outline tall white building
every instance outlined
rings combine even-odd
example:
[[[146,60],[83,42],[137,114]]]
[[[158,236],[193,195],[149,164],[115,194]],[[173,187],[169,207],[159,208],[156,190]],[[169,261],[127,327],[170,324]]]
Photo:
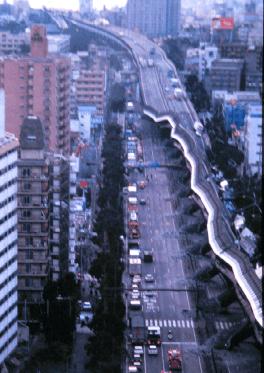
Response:
[[[175,36],[178,34],[180,26],[180,22],[181,0],[128,0],[127,5],[127,24],[129,29],[136,29],[150,37],[154,37]]]
[[[248,106],[247,114],[245,118],[244,141],[245,167],[246,174],[253,175],[256,173],[260,176],[262,175],[262,105],[254,105],[252,104]]]
[[[79,5],[80,9],[80,13],[83,14],[88,14],[92,12],[93,10],[93,0],[80,0]]]
[[[0,89],[0,371],[6,358],[10,355],[17,345],[17,156],[18,142],[14,135],[5,132],[4,125],[5,120],[4,113],[4,91]]]
[[[218,49],[217,47],[213,45],[209,45],[206,43],[200,43],[199,52],[199,79],[200,81],[204,79],[205,75],[210,71],[212,64],[213,61],[218,58]]]

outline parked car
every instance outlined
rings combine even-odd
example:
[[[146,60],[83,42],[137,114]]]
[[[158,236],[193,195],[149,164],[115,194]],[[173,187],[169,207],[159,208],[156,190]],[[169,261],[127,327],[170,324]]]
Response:
[[[141,198],[139,202],[140,204],[141,205],[146,205],[146,200],[142,198],[142,200]]]

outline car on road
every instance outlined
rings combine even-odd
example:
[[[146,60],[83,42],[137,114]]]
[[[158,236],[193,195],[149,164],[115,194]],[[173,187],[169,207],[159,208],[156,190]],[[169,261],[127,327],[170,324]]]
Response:
[[[139,202],[141,206],[142,205],[146,205],[146,200],[142,198],[141,198]]]
[[[149,345],[148,350],[148,355],[155,356],[159,355],[158,354],[158,350],[156,345]]]
[[[132,296],[135,295],[137,295],[139,298],[140,294],[139,290],[133,289],[132,292]]]
[[[133,284],[140,284],[141,282],[141,276],[139,275],[134,275],[132,280]]]
[[[92,307],[90,302],[88,301],[84,301],[82,304],[82,310],[88,312],[92,312]]]
[[[134,354],[144,355],[144,351],[142,346],[140,345],[135,345],[134,348]]]
[[[132,293],[131,296],[131,300],[138,300],[140,298],[140,294],[138,293],[136,294]]]
[[[144,181],[140,181],[139,180],[138,185],[140,189],[144,189],[146,185],[146,182]]]
[[[132,286],[132,291],[135,290],[139,290],[139,289],[138,285],[133,283]]]
[[[145,282],[152,283],[154,282],[154,278],[152,274],[146,274],[145,277]]]

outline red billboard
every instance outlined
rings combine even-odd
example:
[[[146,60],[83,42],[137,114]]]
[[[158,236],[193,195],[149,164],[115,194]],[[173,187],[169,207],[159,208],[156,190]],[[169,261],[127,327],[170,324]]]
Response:
[[[235,29],[234,28],[234,20],[232,17],[228,18],[221,17],[217,17],[212,19],[211,25],[213,29],[231,30]]]

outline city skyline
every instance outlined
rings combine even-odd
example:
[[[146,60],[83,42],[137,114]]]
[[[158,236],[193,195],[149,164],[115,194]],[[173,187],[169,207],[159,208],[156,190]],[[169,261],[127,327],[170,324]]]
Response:
[[[77,0],[71,0],[66,3],[64,3],[60,0],[29,0],[29,3],[32,8],[41,8],[44,6],[48,8],[68,9],[71,10],[79,10],[79,1]],[[94,0],[93,3],[94,8],[98,10],[102,10],[105,5],[107,7],[106,8],[110,9],[117,6],[122,7],[126,5],[127,0]],[[15,1],[6,1],[9,3],[13,3]],[[0,2],[3,3],[3,1]]]

